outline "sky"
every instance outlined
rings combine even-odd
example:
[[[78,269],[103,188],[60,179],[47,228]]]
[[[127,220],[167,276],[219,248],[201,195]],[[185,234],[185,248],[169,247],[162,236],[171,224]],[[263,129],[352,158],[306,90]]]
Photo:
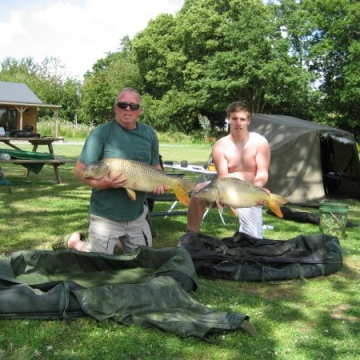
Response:
[[[81,80],[85,72],[92,69],[97,60],[105,57],[107,52],[113,52],[119,49],[120,40],[125,36],[132,38],[139,32],[146,28],[149,21],[164,13],[175,15],[183,7],[184,0],[0,0],[0,64],[6,57],[12,57],[19,61],[25,57],[31,57],[39,64],[47,57],[56,57],[64,67],[65,75]]]

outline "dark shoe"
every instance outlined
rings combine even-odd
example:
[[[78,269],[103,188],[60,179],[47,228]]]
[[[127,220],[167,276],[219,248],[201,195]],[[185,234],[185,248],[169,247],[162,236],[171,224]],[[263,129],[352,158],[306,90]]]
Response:
[[[66,235],[61,237],[52,244],[52,249],[55,250],[59,250],[68,249],[68,241],[70,237],[73,234],[68,234]],[[79,233],[80,235],[80,240],[85,240],[85,236],[81,233]]]

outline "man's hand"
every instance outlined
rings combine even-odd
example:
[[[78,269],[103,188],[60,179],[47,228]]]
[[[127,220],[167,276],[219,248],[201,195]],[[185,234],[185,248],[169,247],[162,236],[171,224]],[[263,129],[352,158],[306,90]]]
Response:
[[[121,176],[122,174],[121,172],[117,173],[113,176],[109,178],[109,170],[102,178],[97,181],[97,189],[99,190],[111,188],[120,188],[125,186],[127,182],[127,178]]]
[[[122,177],[121,174],[121,172],[117,173],[111,178],[107,178],[111,180],[111,186],[109,186],[113,188],[117,188],[124,187],[125,186],[128,180],[126,177]]]
[[[256,203],[257,206],[261,206],[265,205],[267,201],[265,200],[261,200]],[[268,189],[264,188],[261,188],[268,194],[266,195],[270,195],[271,193]]]
[[[168,189],[166,185],[160,185],[156,187],[153,191],[153,193],[158,194],[156,195],[161,195],[165,193]]]

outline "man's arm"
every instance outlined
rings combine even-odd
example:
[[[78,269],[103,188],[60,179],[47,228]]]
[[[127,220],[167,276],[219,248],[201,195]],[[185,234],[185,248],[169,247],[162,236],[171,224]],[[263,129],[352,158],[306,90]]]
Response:
[[[220,141],[219,141],[213,146],[212,151],[212,159],[216,168],[218,178],[224,178],[229,176],[228,163],[225,157],[223,147]]]
[[[165,193],[168,190],[166,186],[164,185],[159,185],[153,190],[153,194],[154,193],[158,195],[161,195]],[[159,163],[155,165],[150,165],[157,170],[164,171]]]
[[[74,168],[74,174],[75,178],[76,178],[86,185],[90,187],[95,188],[97,184],[97,180],[90,178],[85,178],[82,176],[82,172],[83,170],[86,166],[87,165],[79,161],[77,161]]]
[[[158,170],[163,171],[163,170],[160,164],[155,164],[157,165],[151,165],[152,167]]]
[[[79,161],[77,161],[75,165],[74,172],[74,176],[83,183],[88,186],[94,188],[98,190],[110,188],[117,188],[125,186],[128,179],[124,178],[120,178],[121,173],[117,174],[111,178],[107,174],[98,180],[90,178],[84,178],[82,174],[83,170],[87,165]]]
[[[268,142],[265,138],[261,137],[258,141],[257,148],[257,152],[255,161],[256,163],[256,172],[254,180],[254,185],[261,187],[265,186],[268,180],[270,161],[271,156],[270,152],[270,148]]]

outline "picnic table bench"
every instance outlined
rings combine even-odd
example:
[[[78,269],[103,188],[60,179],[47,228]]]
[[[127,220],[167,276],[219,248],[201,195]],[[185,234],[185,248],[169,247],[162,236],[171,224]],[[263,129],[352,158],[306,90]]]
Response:
[[[59,166],[63,165],[67,163],[75,162],[75,160],[55,157],[53,146],[53,142],[63,140],[63,138],[43,137],[15,138],[13,137],[0,137],[0,143],[4,143],[13,150],[2,152],[12,154],[11,159],[0,159],[0,163],[7,164],[19,164],[27,167],[26,174],[27,177],[32,169],[30,165],[38,165],[38,172],[42,169],[41,165],[53,165],[56,181],[59,185],[61,183],[61,179],[59,170]],[[32,151],[34,154],[33,158],[28,152],[22,150],[18,145],[19,142],[29,142],[33,147]],[[38,153],[37,150],[39,145],[47,145],[50,154],[42,153]],[[22,152],[25,156],[20,156]]]
[[[67,163],[74,163],[75,161],[76,160],[60,158],[56,158],[54,159],[46,159],[40,160],[34,159],[16,159],[4,160],[0,160],[0,165],[1,163],[6,164],[18,164],[22,165],[27,164],[38,164],[51,165],[53,166],[55,175],[56,181],[59,185],[61,182],[61,178],[59,170],[59,166],[63,165]],[[27,168],[26,175],[27,176],[29,175],[29,171]]]

